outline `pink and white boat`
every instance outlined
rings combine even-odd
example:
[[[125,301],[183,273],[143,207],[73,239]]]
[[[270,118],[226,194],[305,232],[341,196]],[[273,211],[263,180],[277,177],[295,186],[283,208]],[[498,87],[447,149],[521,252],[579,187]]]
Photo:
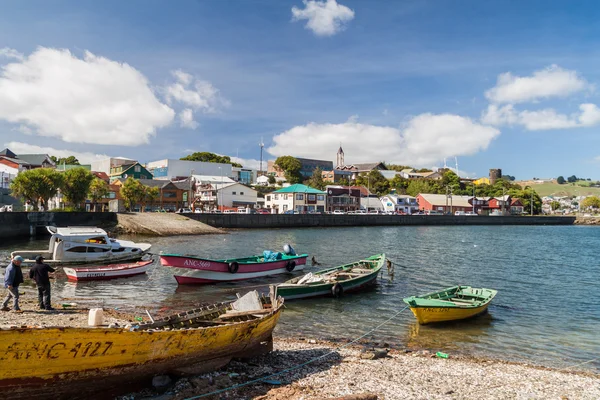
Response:
[[[73,281],[104,280],[128,277],[145,273],[150,267],[154,260],[147,260],[134,263],[114,264],[101,266],[85,267],[62,267],[67,276],[68,280]]]
[[[175,278],[179,284],[202,284],[242,280],[303,270],[306,263],[307,254],[296,255],[290,247],[289,254],[281,253],[265,252],[265,254],[247,257],[215,260],[193,256],[174,254],[160,254],[160,261],[163,266],[173,268]]]

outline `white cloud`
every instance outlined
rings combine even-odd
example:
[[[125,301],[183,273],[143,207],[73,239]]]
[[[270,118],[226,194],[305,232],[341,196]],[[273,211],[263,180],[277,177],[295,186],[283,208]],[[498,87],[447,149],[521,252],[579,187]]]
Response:
[[[16,50],[11,48],[5,47],[0,49],[0,57],[2,57],[14,59],[22,61],[24,59],[24,55]]]
[[[188,108],[183,110],[179,113],[180,126],[183,127],[192,129],[196,129],[199,125],[194,119],[193,110]]]
[[[86,52],[81,60],[67,50],[40,47],[26,58],[3,66],[0,75],[0,118],[12,123],[24,124],[41,135],[57,137],[67,142],[134,146],[147,143],[159,128],[171,124],[175,112],[156,98],[147,80],[139,71],[127,64],[117,62]]]
[[[233,156],[235,157],[230,157],[231,161],[234,162],[241,164],[244,168],[248,168],[257,170],[258,171],[260,167],[260,160],[252,159],[246,159]],[[263,171],[266,171],[267,167],[267,160],[266,157],[263,161],[262,166]]]
[[[165,88],[165,98],[169,104],[176,102],[180,103],[189,108],[207,113],[214,113],[222,106],[229,106],[229,101],[221,97],[218,89],[209,82],[195,78],[191,75],[180,70],[172,71],[172,75],[175,77],[176,81]]]
[[[413,118],[401,129],[393,127],[362,124],[351,120],[340,124],[318,124],[312,123],[296,127],[275,136],[273,140],[274,144],[267,151],[274,156],[288,155],[329,160],[333,160],[340,142],[343,142],[346,164],[383,161],[418,166],[426,166],[438,163],[446,157],[469,155],[487,148],[491,141],[501,133],[498,129],[478,124],[468,118],[449,114],[422,114]]]
[[[319,1],[315,0],[303,0],[305,7],[304,9],[297,8],[296,6],[292,7],[293,21],[308,20],[304,28],[312,30],[315,35],[320,36],[331,36],[345,29],[345,25],[354,18],[355,14],[353,10],[341,4],[339,4],[334,0]]]
[[[16,154],[46,154],[60,158],[65,158],[70,156],[74,156],[79,160],[81,164],[88,164],[95,160],[107,158],[110,156],[102,154],[97,154],[90,152],[78,152],[67,150],[56,149],[51,147],[45,147],[18,142],[10,142],[3,145],[8,148]]]
[[[494,103],[511,103],[513,104],[534,101],[554,97],[565,97],[591,87],[584,79],[580,77],[576,71],[566,70],[556,65],[552,65],[544,69],[535,71],[532,76],[528,76],[522,77],[513,75],[509,72],[501,74],[498,77],[496,86],[486,91],[485,95],[487,99]]]
[[[555,110],[550,108],[532,111],[526,110],[518,112],[512,105],[507,105],[500,107],[493,105],[489,105],[487,110],[482,113],[481,122],[495,126],[512,125],[520,125],[531,131],[574,128],[589,127],[600,124],[600,109],[594,104],[586,103],[579,106],[580,112],[569,115],[559,113]]]

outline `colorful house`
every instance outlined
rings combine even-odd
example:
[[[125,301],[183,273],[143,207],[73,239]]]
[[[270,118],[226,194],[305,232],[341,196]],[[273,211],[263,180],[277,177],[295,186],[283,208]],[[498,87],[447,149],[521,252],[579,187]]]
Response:
[[[111,182],[112,182],[118,179],[121,180],[127,179],[129,177],[136,179],[152,179],[153,175],[143,166],[138,162],[134,162],[136,163],[124,164],[113,167],[111,167],[109,176]]]
[[[326,192],[301,184],[295,184],[270,193],[265,196],[265,206],[273,210],[274,213],[296,212],[300,213],[315,212],[324,212],[326,205]]]

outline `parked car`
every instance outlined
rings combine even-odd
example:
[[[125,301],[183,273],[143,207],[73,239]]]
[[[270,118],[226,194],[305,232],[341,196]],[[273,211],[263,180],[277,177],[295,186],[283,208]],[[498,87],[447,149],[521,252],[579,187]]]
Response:
[[[268,209],[258,209],[256,210],[257,214],[267,215],[271,214],[270,210]]]
[[[465,211],[456,211],[454,215],[457,216],[464,216],[466,215]]]
[[[192,210],[188,208],[180,208],[175,212],[178,213],[192,213]]]
[[[294,210],[288,210],[284,212],[282,213],[284,214],[299,214],[299,212]]]
[[[342,210],[334,210],[332,213],[332,214],[337,215],[343,215],[346,213]]]
[[[354,213],[356,214],[367,215],[367,211],[365,210],[356,210]]]
[[[464,213],[466,214],[464,215],[469,216],[477,216],[478,214],[472,211],[468,211]]]

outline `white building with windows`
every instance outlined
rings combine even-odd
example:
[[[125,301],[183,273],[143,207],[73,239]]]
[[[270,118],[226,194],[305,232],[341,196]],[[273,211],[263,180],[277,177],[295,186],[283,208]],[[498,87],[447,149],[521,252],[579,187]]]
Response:
[[[401,212],[407,214],[412,214],[418,212],[419,208],[417,198],[412,196],[406,195],[389,194],[380,198],[383,206],[384,211],[389,212]]]
[[[265,196],[265,206],[270,209],[275,213],[297,212],[297,213],[320,212],[324,212],[326,205],[326,192],[318,190],[302,184],[295,184],[270,193]]]
[[[213,176],[217,176],[229,178],[235,178],[239,173],[234,174],[232,164],[227,164],[206,162],[192,161],[173,159],[165,159],[146,163],[146,167],[153,175],[154,179],[169,180],[176,180],[194,175]]]
[[[255,208],[258,200],[258,192],[252,188],[236,182],[208,182],[204,181],[205,183],[196,185],[195,200],[194,208],[209,210],[219,209],[221,210],[239,207]]]

